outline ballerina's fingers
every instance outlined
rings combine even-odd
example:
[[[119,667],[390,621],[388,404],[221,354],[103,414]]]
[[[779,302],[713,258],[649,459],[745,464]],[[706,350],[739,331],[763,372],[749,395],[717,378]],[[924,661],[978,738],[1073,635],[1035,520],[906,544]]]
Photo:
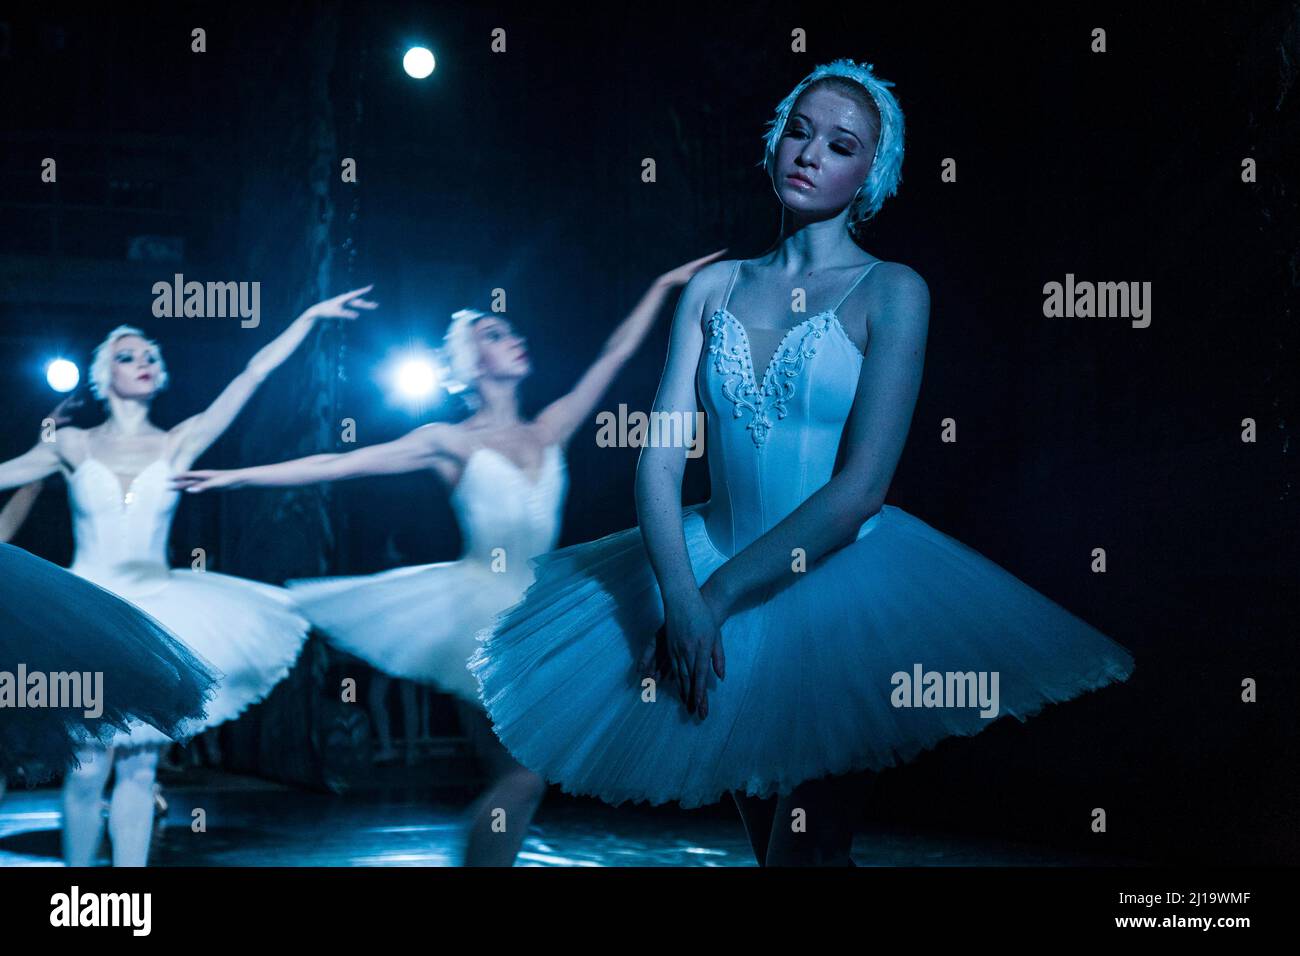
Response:
[[[712,654],[712,648],[706,645],[702,645],[697,649],[692,674],[692,700],[696,711],[702,719],[707,716],[707,680]]]
[[[207,489],[217,472],[209,470],[191,470],[176,474],[171,478],[173,490],[182,490],[190,492],[200,492]]]
[[[642,677],[649,677],[658,679],[659,675],[658,660],[659,656],[658,651],[662,629],[647,644],[637,662],[638,674]]]
[[[725,680],[725,672],[726,668],[725,659],[725,654],[722,635],[719,633],[712,650],[711,657],[714,670],[720,680]]]
[[[690,669],[688,660],[682,652],[675,651],[673,655],[673,662],[672,678],[676,685],[682,702],[690,711],[689,684]]]

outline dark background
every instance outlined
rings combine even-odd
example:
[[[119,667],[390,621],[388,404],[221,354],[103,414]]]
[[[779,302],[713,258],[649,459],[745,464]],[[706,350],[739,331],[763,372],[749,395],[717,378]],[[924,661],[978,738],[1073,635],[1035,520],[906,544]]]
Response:
[[[355,323],[324,328],[274,375],[200,466],[224,467],[339,449],[337,421],[354,417],[362,445],[390,439],[425,421],[458,414],[453,402],[417,413],[390,406],[376,372],[394,347],[438,343],[452,310],[488,306],[492,288],[506,288],[510,318],[529,336],[537,370],[524,389],[529,412],[573,382],[655,275],[721,246],[748,258],[773,241],[780,211],[760,168],[762,131],[778,100],[816,64],[844,55],[871,62],[891,82],[908,121],[902,186],[868,231],[870,252],[914,267],[929,283],[933,306],[924,385],[890,500],[977,549],[1134,651],[1138,670],[1128,683],[940,748],[882,777],[871,810],[879,817],[1164,860],[1295,861],[1298,846],[1296,766],[1296,289],[1300,278],[1296,162],[1300,7],[1294,4],[1039,7],[738,4],[690,8],[458,3],[292,4],[228,8],[210,3],[107,8],[27,3],[0,15],[0,404],[0,459],[24,452],[56,398],[43,382],[44,363],[59,353],[81,362],[114,324],[137,323],[162,343],[173,381],[152,416],[164,428],[203,408],[256,351],[312,301],[373,281],[382,310]],[[174,556],[202,541],[216,570],[274,582],[308,574],[376,571],[390,565],[389,536],[405,564],[456,558],[460,543],[445,493],[431,476],[406,476],[287,491],[246,491],[184,499],[173,532]],[[315,640],[289,682],[229,732],[228,765],[312,787],[337,784],[327,765],[347,736],[331,730],[330,652]],[[593,429],[573,442],[564,544],[633,525],[634,449],[597,449]],[[234,319],[154,319],[151,286],[177,272],[189,279],[262,282],[262,327],[245,330]],[[1080,280],[1152,282],[1153,321],[1143,330],[1124,319],[1044,319],[1042,286],[1071,272]],[[66,565],[73,554],[65,492],[53,477],[16,543]],[[648,408],[666,351],[667,314],[601,404]],[[179,262],[129,260],[133,236],[179,238]],[[400,55],[413,42],[432,47],[440,63],[421,83],[401,72]],[[699,464],[688,474],[688,501],[708,497],[707,471]],[[1087,832],[1092,807],[1107,808],[1109,834]],[[39,182],[43,156],[58,158],[58,185]],[[358,184],[338,182],[343,156],[358,159]],[[810,53],[789,51],[792,28],[807,29]],[[1239,702],[1244,678],[1259,681],[1259,703]],[[492,28],[507,29],[507,54],[489,52]],[[1089,52],[1092,28],[1106,28],[1108,53]],[[958,443],[940,442],[940,420],[957,419]],[[192,27],[207,29],[207,53],[190,53]],[[1106,548],[1108,573],[1090,572],[1092,548]],[[1258,161],[1258,183],[1241,182],[1242,158]],[[657,160],[658,182],[640,182],[645,156]],[[958,182],[940,182],[940,163],[955,158]],[[1243,418],[1258,423],[1256,443],[1241,442]]]

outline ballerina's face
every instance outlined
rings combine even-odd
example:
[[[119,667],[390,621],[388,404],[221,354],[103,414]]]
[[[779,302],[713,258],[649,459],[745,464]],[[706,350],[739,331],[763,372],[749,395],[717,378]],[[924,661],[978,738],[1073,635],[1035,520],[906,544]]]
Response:
[[[866,105],[831,87],[814,86],[802,93],[791,110],[774,155],[772,173],[773,186],[783,205],[803,219],[817,221],[832,218],[846,208],[866,179],[875,155],[878,131],[875,115]]]
[[[161,357],[157,349],[141,337],[134,335],[124,335],[115,340],[111,353],[111,373],[110,386],[112,392],[122,398],[144,398],[152,396],[159,389],[162,373]]]
[[[521,379],[530,373],[531,365],[524,337],[516,333],[510,322],[495,315],[487,315],[473,324],[473,336],[478,352],[480,374],[496,378],[512,378]]]

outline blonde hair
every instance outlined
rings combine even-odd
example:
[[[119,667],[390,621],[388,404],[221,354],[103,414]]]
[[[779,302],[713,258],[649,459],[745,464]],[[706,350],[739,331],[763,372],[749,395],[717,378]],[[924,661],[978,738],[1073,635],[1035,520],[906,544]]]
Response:
[[[875,155],[866,179],[850,203],[848,227],[851,233],[860,233],[867,222],[878,213],[885,200],[896,194],[901,181],[904,152],[905,124],[903,112],[890,89],[895,84],[877,76],[870,63],[858,63],[850,59],[839,59],[817,67],[799,82],[779,104],[764,136],[764,156],[762,164],[770,175],[774,169],[776,152],[791,112],[800,95],[810,87],[836,81],[851,81],[869,96],[874,104],[878,125]]]
[[[89,383],[91,392],[95,398],[104,401],[108,399],[111,387],[114,345],[121,337],[132,336],[143,338],[157,358],[158,368],[158,383],[157,390],[161,391],[167,385],[168,376],[160,348],[156,342],[150,339],[138,328],[127,325],[120,325],[111,331],[108,335],[94,350],[89,373]]]
[[[479,349],[473,337],[473,325],[488,314],[472,309],[462,309],[452,315],[452,320],[444,337],[444,342],[439,351],[444,371],[443,385],[449,393],[460,395],[472,409],[477,407],[478,399],[475,387],[479,374]]]

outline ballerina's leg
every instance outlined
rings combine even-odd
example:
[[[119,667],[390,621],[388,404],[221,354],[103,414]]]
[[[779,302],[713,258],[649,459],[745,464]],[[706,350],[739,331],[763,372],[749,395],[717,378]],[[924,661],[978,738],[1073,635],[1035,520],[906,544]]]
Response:
[[[62,840],[65,863],[72,867],[86,867],[92,864],[103,833],[102,799],[104,788],[113,765],[113,751],[89,746],[78,751],[78,767],[67,771],[62,792],[63,814]]]
[[[470,809],[462,866],[512,866],[546,790],[545,780],[517,762],[496,737],[486,714],[470,705],[458,702],[463,725],[476,755],[487,768],[491,777],[489,787]]]
[[[153,828],[154,800],[154,784],[160,748],[135,748],[132,752],[119,754],[115,762],[116,777],[110,805],[109,831],[113,854],[113,866],[146,867]]]
[[[750,845],[759,867],[766,866],[768,847],[776,811],[777,797],[760,798],[733,791],[732,796],[742,819]]]
[[[376,762],[383,762],[396,758],[396,752],[392,743],[390,719],[387,707],[387,696],[392,683],[391,679],[384,674],[376,673],[371,678],[368,695],[368,702],[370,715],[378,745],[378,750],[374,755]]]
[[[418,761],[419,717],[418,685],[404,680],[399,682],[399,691],[402,705],[405,760],[407,767],[414,766]]]
[[[867,771],[806,781],[777,801],[766,858],[766,866],[853,866],[850,853],[854,831],[874,782],[874,774]]]

